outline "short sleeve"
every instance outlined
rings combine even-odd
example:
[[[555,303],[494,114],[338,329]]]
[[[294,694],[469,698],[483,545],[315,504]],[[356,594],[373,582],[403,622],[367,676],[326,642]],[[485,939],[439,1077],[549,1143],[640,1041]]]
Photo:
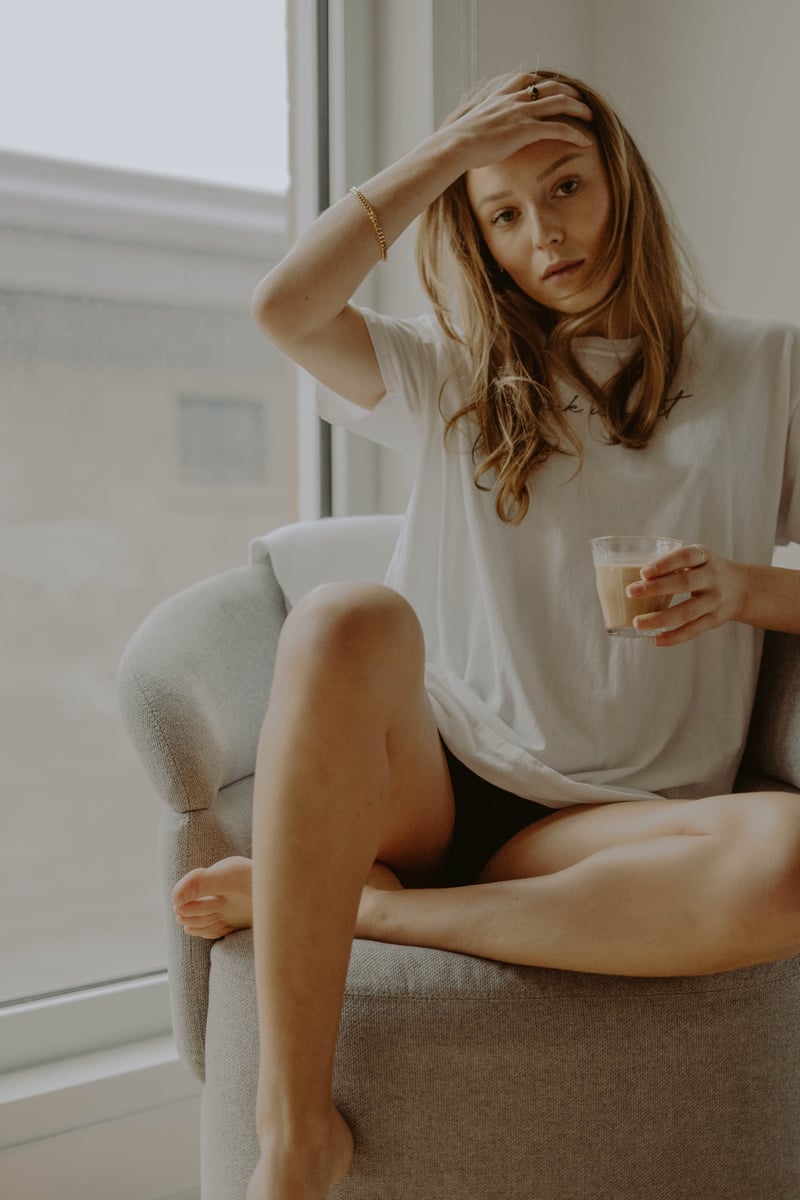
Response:
[[[793,336],[790,379],[791,385],[790,410],[780,507],[776,535],[776,545],[786,545],[790,542],[800,543],[800,329],[794,329]]]
[[[361,308],[387,392],[373,410],[365,409],[330,391],[322,392],[318,402],[318,412],[323,419],[391,449],[410,454],[417,453],[431,414],[438,414],[438,401],[443,384],[455,367],[453,346],[432,314],[410,319],[398,319],[379,314],[370,309]]]

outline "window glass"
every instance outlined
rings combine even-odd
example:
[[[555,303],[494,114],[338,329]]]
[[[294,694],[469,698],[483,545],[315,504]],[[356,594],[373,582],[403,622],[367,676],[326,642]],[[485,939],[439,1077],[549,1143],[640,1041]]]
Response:
[[[285,191],[288,183],[286,97],[285,0],[140,0],[130,4],[105,0],[0,0],[4,41],[3,67],[0,73],[0,148],[250,188]]]
[[[143,619],[165,598],[203,578],[246,563],[249,539],[297,518],[295,413],[286,361],[258,333],[250,313],[251,290],[277,257],[275,242],[238,227],[229,185],[285,188],[286,107],[281,83],[267,124],[265,77],[284,71],[269,58],[276,45],[284,52],[284,10],[276,0],[233,0],[225,5],[175,0],[130,5],[30,0],[14,7],[15,38],[35,68],[27,80],[7,42],[0,106],[0,143],[7,149],[40,154],[37,188],[49,159],[71,158],[70,221],[74,222],[77,161],[92,161],[92,217],[80,230],[57,228],[58,164],[54,164],[47,228],[36,228],[36,209],[23,229],[0,184],[0,756],[3,767],[3,814],[0,865],[7,914],[0,932],[0,1002],[158,970],[165,964],[158,859],[159,801],[131,745],[116,706],[116,672],[123,649]],[[169,182],[182,205],[197,187],[210,230],[224,225],[225,237],[169,240],[176,216],[158,225],[161,184],[141,202],[141,230],[133,204],[124,237],[103,229],[101,175],[108,164],[130,171],[131,188],[161,171],[198,177]],[[116,129],[102,128],[88,108],[101,109]],[[47,118],[58,110],[64,118],[57,137]],[[37,109],[23,133],[22,106]],[[156,154],[154,135],[161,121],[165,136]],[[12,92],[19,119],[7,111]]]

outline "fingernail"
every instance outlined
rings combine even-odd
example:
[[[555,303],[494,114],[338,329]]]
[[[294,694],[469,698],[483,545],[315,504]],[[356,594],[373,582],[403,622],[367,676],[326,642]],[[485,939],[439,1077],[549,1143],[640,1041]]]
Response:
[[[644,592],[645,588],[643,583],[633,582],[626,587],[626,596],[630,598],[636,597],[642,595]]]

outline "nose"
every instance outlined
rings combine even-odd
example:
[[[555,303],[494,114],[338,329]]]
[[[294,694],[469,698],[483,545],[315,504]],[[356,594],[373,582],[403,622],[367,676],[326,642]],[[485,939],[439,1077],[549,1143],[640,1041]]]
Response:
[[[531,238],[535,249],[543,248],[559,243],[563,237],[563,232],[556,213],[548,207],[531,206],[529,215]]]

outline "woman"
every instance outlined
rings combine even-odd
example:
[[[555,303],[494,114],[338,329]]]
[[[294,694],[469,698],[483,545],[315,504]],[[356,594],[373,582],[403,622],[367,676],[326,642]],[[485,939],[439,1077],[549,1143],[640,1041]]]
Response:
[[[230,859],[186,876],[175,889],[175,908],[188,934],[212,938],[254,923],[261,1046],[257,1120],[262,1152],[249,1199],[321,1197],[350,1167],[353,1137],[330,1099],[334,1051],[352,936],[438,947],[519,963],[633,976],[708,973],[784,957],[800,951],[800,807],[788,793],[730,794],[749,719],[764,627],[800,633],[800,573],[770,567],[774,540],[800,540],[800,341],[793,327],[736,320],[692,303],[653,180],[628,134],[603,98],[581,81],[542,71],[499,79],[470,98],[434,136],[323,214],[255,292],[254,311],[263,332],[336,394],[325,414],[391,446],[415,446],[419,472],[386,585],[327,584],[298,603],[283,626],[254,787],[253,860]],[[647,640],[607,638],[600,620],[588,543],[591,537],[618,532],[673,534],[685,544],[644,569],[636,589],[643,597],[675,597],[669,631]],[[398,322],[356,307],[348,299],[401,232],[422,213],[418,260],[436,315]],[[664,614],[638,618],[644,631],[663,626]]]

